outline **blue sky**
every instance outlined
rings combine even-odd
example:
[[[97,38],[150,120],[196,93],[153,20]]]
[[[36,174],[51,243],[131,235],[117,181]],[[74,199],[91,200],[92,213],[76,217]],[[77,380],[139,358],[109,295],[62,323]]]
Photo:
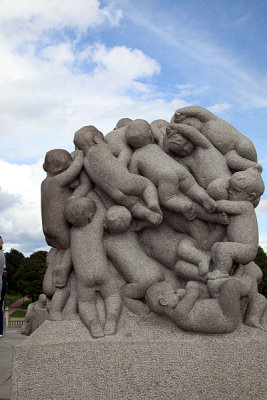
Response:
[[[110,132],[121,117],[142,118],[150,121],[161,118],[169,120],[175,109],[187,105],[198,105],[207,108],[230,123],[254,141],[262,165],[267,167],[267,154],[265,142],[267,127],[267,2],[258,0],[252,1],[193,0],[189,1],[131,0],[106,1],[88,0],[50,0],[1,0],[0,5],[0,134],[1,138],[0,159],[0,231],[5,240],[5,250],[13,247],[27,254],[37,249],[46,248],[41,229],[39,186],[45,175],[41,168],[45,152],[53,148],[73,149],[73,133],[83,125],[93,124],[105,133]],[[267,197],[263,196],[261,203],[257,210],[259,222],[261,244],[267,248]],[[263,176],[266,184],[267,176],[264,169]]]

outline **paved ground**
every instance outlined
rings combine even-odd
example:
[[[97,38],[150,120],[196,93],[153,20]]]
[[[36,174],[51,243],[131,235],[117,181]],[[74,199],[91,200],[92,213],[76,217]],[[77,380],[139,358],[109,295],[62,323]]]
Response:
[[[13,347],[17,344],[26,339],[26,336],[21,335],[17,329],[7,329],[4,334],[4,335],[0,340],[0,400],[10,400],[11,380],[11,368]]]

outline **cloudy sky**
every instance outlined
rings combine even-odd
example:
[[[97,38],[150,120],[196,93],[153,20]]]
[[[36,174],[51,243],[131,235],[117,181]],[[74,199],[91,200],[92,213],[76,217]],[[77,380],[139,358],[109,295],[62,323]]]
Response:
[[[254,141],[259,158],[267,172],[267,149],[266,145],[267,125],[267,2],[263,0],[166,0],[116,0],[112,1],[80,0],[0,0],[0,191],[0,234],[4,237],[6,251],[13,247],[27,254],[39,249],[47,249],[41,227],[40,202],[40,185],[45,176],[42,167],[45,152],[54,148],[73,149],[72,141],[74,132],[82,126],[90,124],[97,126],[103,133],[108,133],[121,117],[142,118],[150,121],[161,118],[169,120],[175,109],[187,105],[201,105],[229,122]],[[257,211],[259,222],[261,243],[267,250],[267,197],[263,197]],[[267,174],[263,171],[263,176],[267,184]]]

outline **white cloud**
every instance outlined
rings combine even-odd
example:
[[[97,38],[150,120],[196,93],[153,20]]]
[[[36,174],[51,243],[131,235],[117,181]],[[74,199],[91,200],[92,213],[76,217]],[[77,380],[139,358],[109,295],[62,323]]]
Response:
[[[259,214],[266,213],[267,211],[267,199],[266,197],[262,197],[259,204],[256,209],[257,214]]]
[[[15,33],[15,31],[21,31],[21,37],[16,40],[32,40],[40,35],[44,31],[52,29],[60,30],[66,27],[77,28],[82,31],[86,30],[89,27],[93,27],[105,23],[112,25],[117,25],[122,17],[122,13],[119,9],[115,9],[112,2],[108,6],[101,8],[99,0],[64,0],[64,3],[60,0],[11,0],[2,0],[0,6],[0,22],[9,29],[9,34]]]
[[[223,103],[221,104],[216,104],[212,106],[209,106],[207,109],[212,112],[214,113],[218,113],[224,111],[228,109],[232,106],[231,104]]]
[[[23,165],[11,164],[6,162],[0,161],[0,171],[2,190],[16,201],[11,201],[8,208],[0,209],[0,231],[5,243],[5,251],[13,247],[22,251],[29,251],[28,249],[40,246],[44,246],[44,238],[42,233],[40,203],[40,185],[45,175],[42,169],[42,160],[40,160],[35,165]]]

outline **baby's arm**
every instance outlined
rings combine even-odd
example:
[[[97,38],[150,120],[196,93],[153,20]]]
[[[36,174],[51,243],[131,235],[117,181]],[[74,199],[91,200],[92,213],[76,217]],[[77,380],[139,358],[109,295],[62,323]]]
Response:
[[[129,164],[130,163],[133,152],[132,151],[130,148],[125,148],[121,150],[119,156],[117,157],[118,161],[120,161],[121,164],[127,167]]]
[[[139,171],[138,164],[139,164],[138,159],[135,155],[131,160],[129,167],[129,171],[130,173],[139,175]]]
[[[191,310],[198,299],[200,290],[199,287],[198,283],[194,281],[189,281],[186,286],[186,293],[184,297],[178,304],[175,309],[175,311],[178,315],[176,316],[180,319],[186,319],[188,314]]]
[[[68,169],[54,177],[62,187],[69,184],[77,177],[81,170],[83,165],[83,152],[80,150],[75,150],[74,155],[74,159]]]
[[[187,139],[195,145],[199,147],[205,148],[207,149],[211,147],[211,143],[210,142],[203,134],[193,127],[189,125],[172,123],[169,126],[172,130],[174,130],[179,134],[186,138]],[[168,126],[167,128],[168,131]]]
[[[240,201],[222,200],[218,200],[217,202],[216,200],[217,210],[219,212],[224,212],[228,214],[242,214],[246,212],[247,212],[250,207],[251,203],[247,201]]]
[[[188,117],[193,117],[204,123],[212,120],[216,120],[218,118],[214,114],[207,110],[201,107],[197,106],[190,106],[179,109],[175,112],[174,117],[174,122],[178,123],[182,120]]]
[[[82,170],[79,177],[79,184],[73,192],[71,198],[84,197],[91,191],[93,186],[91,181],[83,168]]]

